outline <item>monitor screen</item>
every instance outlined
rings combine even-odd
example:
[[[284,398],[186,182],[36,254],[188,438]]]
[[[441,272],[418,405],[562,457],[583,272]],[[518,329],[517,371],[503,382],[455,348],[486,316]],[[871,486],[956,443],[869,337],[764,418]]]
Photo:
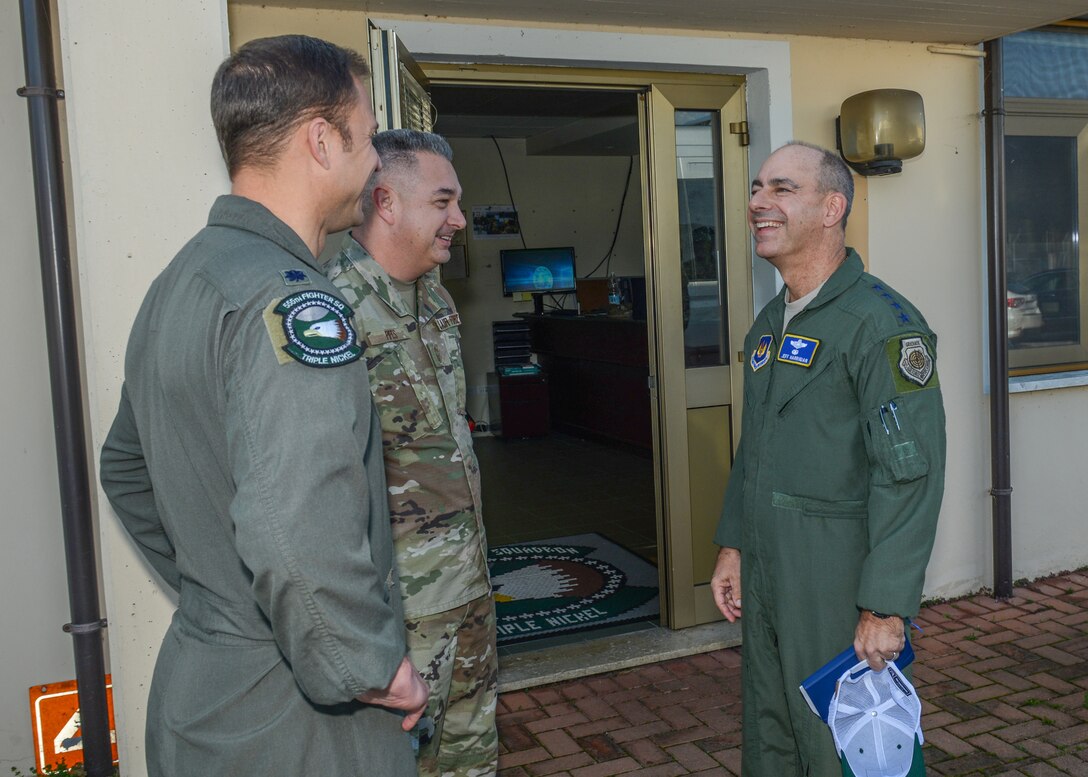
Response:
[[[560,247],[556,248],[500,250],[501,275],[504,295],[509,296],[520,292],[543,293],[573,292],[576,288],[575,267],[575,256],[573,247]]]

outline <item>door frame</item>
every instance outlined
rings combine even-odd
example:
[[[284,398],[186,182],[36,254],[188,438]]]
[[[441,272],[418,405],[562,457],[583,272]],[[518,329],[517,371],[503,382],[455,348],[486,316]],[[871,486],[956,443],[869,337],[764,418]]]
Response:
[[[654,213],[654,179],[662,174],[651,169],[653,157],[649,104],[652,90],[687,93],[701,89],[732,94],[730,118],[724,114],[721,129],[723,142],[739,143],[727,133],[729,121],[743,115],[745,78],[734,75],[520,65],[474,64],[419,62],[429,84],[447,86],[477,86],[482,84],[527,88],[628,90],[638,95],[640,135],[640,177],[643,193],[644,271],[647,279],[650,391],[662,620],[669,628],[680,628],[717,619],[706,581],[696,581],[693,547],[701,538],[692,537],[690,474],[687,437],[689,392],[682,363],[679,373],[662,338],[663,326],[660,320],[662,279],[659,213]],[[740,292],[728,307],[730,341],[726,346],[733,357],[753,317],[750,272],[731,279]],[[738,222],[738,195],[736,191],[724,200],[732,230],[727,229],[728,252],[737,252],[745,268],[751,267],[751,252],[742,214]],[[730,459],[739,437],[740,413],[735,409],[724,416],[731,429],[725,443]],[[748,189],[745,150],[740,148],[721,160],[720,167],[740,162],[743,193]],[[735,398],[740,396],[740,371],[735,369],[725,378]],[[670,291],[679,296],[678,277]],[[662,145],[675,149],[674,141]],[[665,167],[676,162],[665,159]]]

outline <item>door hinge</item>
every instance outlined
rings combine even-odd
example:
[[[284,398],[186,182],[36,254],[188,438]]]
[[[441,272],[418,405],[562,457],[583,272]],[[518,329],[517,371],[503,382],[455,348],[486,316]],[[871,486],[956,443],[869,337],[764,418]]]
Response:
[[[747,121],[743,121],[739,122],[729,122],[729,130],[730,134],[737,135],[739,136],[740,145],[744,147],[748,146],[750,142],[749,127]]]

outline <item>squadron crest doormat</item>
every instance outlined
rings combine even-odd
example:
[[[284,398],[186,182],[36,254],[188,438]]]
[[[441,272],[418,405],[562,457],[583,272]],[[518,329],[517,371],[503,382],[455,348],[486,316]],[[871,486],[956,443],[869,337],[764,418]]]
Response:
[[[536,638],[637,621],[657,618],[659,611],[658,571],[652,564],[599,534],[591,533],[546,540],[500,546],[489,549],[488,558],[496,605],[498,644],[507,645]]]

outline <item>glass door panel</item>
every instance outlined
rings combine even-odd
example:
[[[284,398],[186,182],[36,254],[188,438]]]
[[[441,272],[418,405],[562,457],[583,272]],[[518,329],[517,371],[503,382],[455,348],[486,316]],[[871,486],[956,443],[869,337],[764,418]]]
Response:
[[[716,549],[712,541],[734,449],[733,425],[740,420],[731,403],[741,376],[730,369],[731,355],[740,345],[732,342],[734,331],[742,334],[751,318],[748,242],[745,219],[748,185],[745,149],[725,128],[744,119],[743,90],[734,86],[719,87],[653,84],[648,95],[650,237],[654,286],[657,425],[662,452],[661,465],[665,512],[661,542],[666,560],[665,585],[669,626],[678,628],[717,619],[708,588]]]

